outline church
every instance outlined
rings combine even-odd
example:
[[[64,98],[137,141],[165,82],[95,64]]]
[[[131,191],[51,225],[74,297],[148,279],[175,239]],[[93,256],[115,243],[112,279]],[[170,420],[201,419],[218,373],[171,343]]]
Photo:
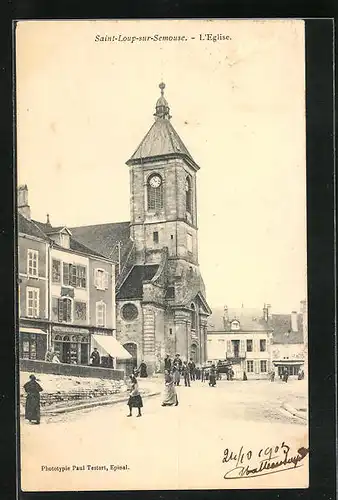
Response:
[[[172,357],[178,352],[182,359],[193,358],[196,363],[204,363],[207,358],[207,319],[212,312],[206,300],[205,288],[198,262],[198,245],[196,179],[199,168],[172,125],[169,105],[164,95],[165,83],[160,83],[161,94],[157,102],[152,126],[126,164],[130,170],[130,221],[70,228],[74,237],[89,248],[117,262],[116,291],[116,337],[132,355],[131,363],[138,365],[143,359],[147,364],[150,373],[162,371],[164,358],[167,353]]]

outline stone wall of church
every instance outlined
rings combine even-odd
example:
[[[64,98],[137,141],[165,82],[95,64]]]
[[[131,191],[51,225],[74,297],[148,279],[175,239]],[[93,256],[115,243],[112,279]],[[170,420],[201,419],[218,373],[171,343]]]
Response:
[[[122,345],[130,342],[134,342],[137,346],[137,364],[138,366],[142,359],[143,349],[143,314],[140,300],[118,300],[116,306],[116,333],[117,339]],[[137,317],[131,320],[128,320],[123,317],[123,306],[127,304],[133,304],[137,309]]]

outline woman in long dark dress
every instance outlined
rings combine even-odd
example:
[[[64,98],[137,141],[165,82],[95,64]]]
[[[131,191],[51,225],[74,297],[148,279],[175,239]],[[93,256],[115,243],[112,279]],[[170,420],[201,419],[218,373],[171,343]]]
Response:
[[[145,362],[143,361],[142,361],[139,367],[138,373],[141,378],[146,378],[148,377],[147,370],[147,366]]]
[[[24,389],[27,394],[25,408],[25,419],[30,421],[30,422],[34,421],[38,424],[40,424],[40,392],[43,391],[42,387],[38,383],[36,379],[35,375],[30,375],[30,380],[24,385]]]
[[[128,417],[132,417],[132,408],[138,408],[138,413],[137,417],[141,417],[142,416],[141,411],[142,406],[143,408],[143,402],[141,396],[139,392],[138,384],[135,375],[131,375],[130,377],[131,383],[131,388],[129,397],[128,401],[129,411]]]
[[[209,380],[209,386],[213,387],[216,386],[216,370],[215,365],[212,365],[210,369]]]

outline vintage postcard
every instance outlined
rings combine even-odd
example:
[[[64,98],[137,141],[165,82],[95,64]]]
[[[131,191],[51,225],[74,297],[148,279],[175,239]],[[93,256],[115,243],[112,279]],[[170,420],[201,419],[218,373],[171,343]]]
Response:
[[[309,488],[306,233],[305,37],[303,20],[282,20],[193,20],[17,21],[15,28],[16,127],[17,131],[18,324],[17,337],[20,348],[20,478],[22,491],[51,491]]]

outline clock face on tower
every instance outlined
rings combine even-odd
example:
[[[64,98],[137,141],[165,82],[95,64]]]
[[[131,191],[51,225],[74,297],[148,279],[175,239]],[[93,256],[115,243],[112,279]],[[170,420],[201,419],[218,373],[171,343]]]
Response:
[[[154,188],[156,188],[160,186],[162,182],[161,177],[157,175],[153,175],[149,181],[150,186]]]

